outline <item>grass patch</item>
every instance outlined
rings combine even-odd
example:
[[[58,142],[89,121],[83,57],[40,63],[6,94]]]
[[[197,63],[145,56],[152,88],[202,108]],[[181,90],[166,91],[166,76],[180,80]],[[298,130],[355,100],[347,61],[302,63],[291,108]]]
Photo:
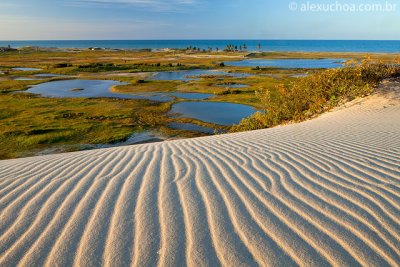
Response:
[[[44,81],[42,80],[35,81],[31,81],[11,80],[3,80],[5,81],[0,81],[0,93],[4,93],[9,92],[26,90],[28,86],[41,83]]]
[[[37,97],[27,94],[0,94],[0,159],[6,159],[34,155],[36,151],[57,147],[69,147],[69,150],[79,150],[82,144],[103,144],[119,142],[127,139],[133,132],[166,124],[168,120],[165,114],[170,108],[166,103],[161,104],[143,100],[88,99],[58,99]]]
[[[137,80],[129,80],[130,83],[126,85],[121,85],[113,87],[113,91],[116,92],[126,93],[133,92],[171,92],[176,90],[177,86],[178,86],[183,83],[176,81],[157,81]]]
[[[187,70],[201,68],[208,68],[205,66],[186,66],[180,63],[173,63],[163,64],[159,63],[151,64],[147,63],[125,64],[103,63],[91,63],[87,64],[79,65],[74,69],[68,71],[78,73],[83,72],[87,72],[94,73],[101,72],[122,71],[133,72],[131,73],[138,72],[145,72],[166,71]]]

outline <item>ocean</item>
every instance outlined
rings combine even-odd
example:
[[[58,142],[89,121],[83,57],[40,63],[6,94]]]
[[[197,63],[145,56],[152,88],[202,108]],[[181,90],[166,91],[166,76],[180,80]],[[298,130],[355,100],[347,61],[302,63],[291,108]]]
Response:
[[[248,51],[270,51],[283,52],[287,51],[300,52],[363,52],[400,53],[400,41],[387,41],[335,40],[51,40],[45,41],[0,41],[0,47],[10,45],[13,47],[36,46],[45,47],[71,48],[83,48],[96,47],[118,49],[153,49],[176,48],[197,47],[201,49],[206,49],[210,48],[223,50],[228,44],[232,44],[238,47],[246,45]]]

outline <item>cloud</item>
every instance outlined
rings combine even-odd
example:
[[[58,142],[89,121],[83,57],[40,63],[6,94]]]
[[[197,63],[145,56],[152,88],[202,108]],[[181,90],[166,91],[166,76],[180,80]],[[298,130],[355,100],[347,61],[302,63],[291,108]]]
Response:
[[[132,7],[148,9],[152,11],[164,12],[168,12],[183,11],[197,3],[198,0],[73,0],[70,4],[77,6],[87,6],[91,7],[95,6],[102,7]]]

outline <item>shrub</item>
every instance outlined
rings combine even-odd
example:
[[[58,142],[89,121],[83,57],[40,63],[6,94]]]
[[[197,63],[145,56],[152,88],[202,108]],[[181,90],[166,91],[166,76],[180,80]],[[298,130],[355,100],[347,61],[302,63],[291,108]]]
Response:
[[[255,114],[241,121],[239,125],[232,127],[232,131],[244,131],[260,129],[272,127],[287,122],[296,122],[304,120],[331,108],[344,101],[348,101],[358,97],[364,96],[372,92],[375,87],[384,79],[394,77],[400,75],[400,68],[399,64],[384,64],[380,62],[373,62],[368,58],[360,63],[354,61],[346,63],[342,68],[331,69],[316,73],[304,78],[299,79],[287,85],[277,85],[274,90],[260,88],[256,93],[262,104],[262,111]]]
[[[73,65],[69,63],[58,63],[60,64],[56,64],[55,63],[54,68],[63,68],[70,67]]]

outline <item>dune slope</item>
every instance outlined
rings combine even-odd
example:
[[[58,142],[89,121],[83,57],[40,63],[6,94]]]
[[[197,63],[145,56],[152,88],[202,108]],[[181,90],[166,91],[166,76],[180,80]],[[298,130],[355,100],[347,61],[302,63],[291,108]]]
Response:
[[[101,265],[112,266],[220,266],[325,266],[329,265],[352,266],[400,266],[400,101],[398,97],[399,83],[392,81],[382,87],[381,93],[348,104],[340,109],[310,121],[271,129],[244,133],[170,142],[4,161],[0,161],[0,266],[97,266]]]

